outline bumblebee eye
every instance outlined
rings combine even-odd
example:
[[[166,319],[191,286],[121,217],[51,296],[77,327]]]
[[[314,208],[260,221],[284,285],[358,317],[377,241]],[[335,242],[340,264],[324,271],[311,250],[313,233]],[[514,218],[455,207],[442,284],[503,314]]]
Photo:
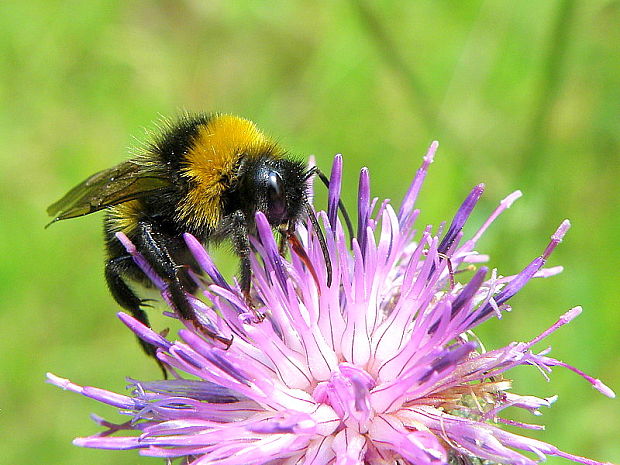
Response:
[[[268,176],[267,181],[267,191],[268,209],[267,216],[271,224],[280,224],[285,220],[286,212],[286,200],[284,188],[281,177],[277,172],[271,171]]]

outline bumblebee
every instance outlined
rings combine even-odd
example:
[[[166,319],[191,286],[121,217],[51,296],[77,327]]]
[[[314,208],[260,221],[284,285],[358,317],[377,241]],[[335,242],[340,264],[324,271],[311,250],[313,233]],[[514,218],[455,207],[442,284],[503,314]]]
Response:
[[[285,151],[247,119],[225,114],[183,115],[176,123],[166,123],[164,130],[141,154],[114,167],[92,175],[47,209],[54,222],[105,210],[104,227],[106,249],[105,276],[110,292],[118,304],[147,326],[149,322],[145,310],[146,300],[139,298],[130,285],[133,281],[150,287],[150,281],[116,238],[116,232],[123,232],[166,284],[173,305],[179,317],[201,327],[185,292],[193,294],[198,287],[188,270],[199,273],[199,268],[185,244],[183,233],[189,232],[207,245],[229,240],[240,259],[239,283],[247,302],[251,303],[250,293],[251,277],[249,236],[255,233],[255,213],[264,212],[271,226],[282,233],[281,248],[282,254],[287,240],[309,268],[309,262],[294,233],[295,225],[304,218],[309,218],[321,241],[330,283],[331,267],[322,233],[308,200],[307,181],[316,173],[326,185],[330,181],[317,169],[289,157]],[[156,353],[153,347],[141,341],[144,350],[152,357]]]

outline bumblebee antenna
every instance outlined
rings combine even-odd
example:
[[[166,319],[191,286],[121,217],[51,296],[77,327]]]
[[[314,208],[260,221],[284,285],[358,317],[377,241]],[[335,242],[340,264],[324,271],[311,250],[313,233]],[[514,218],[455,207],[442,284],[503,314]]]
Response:
[[[354,236],[353,227],[349,215],[341,199],[339,199],[338,204],[338,208],[341,212],[343,216],[350,238],[351,244]],[[309,170],[307,174],[307,179],[314,174],[316,174],[326,187],[329,189],[330,179],[316,166],[312,166]]]

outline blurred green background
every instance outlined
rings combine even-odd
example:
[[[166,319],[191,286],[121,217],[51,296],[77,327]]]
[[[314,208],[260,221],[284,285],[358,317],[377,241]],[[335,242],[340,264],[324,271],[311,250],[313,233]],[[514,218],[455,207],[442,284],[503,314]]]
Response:
[[[549,338],[555,357],[575,365],[620,391],[619,283],[620,195],[620,2],[599,0],[534,2],[378,1],[315,2],[311,1],[75,1],[10,1],[0,4],[1,101],[0,114],[0,327],[4,330],[0,342],[0,455],[3,463],[90,464],[163,463],[156,459],[139,458],[135,452],[111,452],[74,448],[71,438],[99,431],[87,416],[91,411],[116,420],[116,412],[44,383],[46,370],[83,384],[123,391],[126,376],[148,379],[160,376],[156,366],[141,354],[134,340],[113,314],[117,309],[104,284],[102,270],[101,214],[61,223],[45,231],[45,207],[91,173],[122,161],[160,115],[173,115],[181,109],[229,112],[246,116],[299,156],[314,154],[326,170],[334,153],[345,154],[345,199],[353,206],[358,169],[369,166],[375,195],[400,200],[430,141],[439,139],[441,146],[420,200],[423,224],[448,220],[473,185],[486,181],[487,190],[473,217],[470,231],[486,217],[501,198],[519,187],[525,194],[489,231],[478,247],[503,274],[513,274],[541,252],[558,224],[568,216],[574,226],[548,264],[566,266],[561,276],[532,282],[512,301],[514,310],[501,321],[487,322],[479,331],[488,349],[535,336],[572,306],[583,305],[584,315]],[[573,373],[557,369],[548,384],[534,368],[515,372],[515,392],[549,396],[558,392],[560,400],[540,418],[518,418],[547,425],[547,431],[531,434],[571,452],[605,461],[620,462],[620,402],[604,398]],[[216,255],[227,271],[234,269],[234,258],[224,250]],[[156,328],[168,324],[155,318]],[[567,463],[551,457],[549,463]]]

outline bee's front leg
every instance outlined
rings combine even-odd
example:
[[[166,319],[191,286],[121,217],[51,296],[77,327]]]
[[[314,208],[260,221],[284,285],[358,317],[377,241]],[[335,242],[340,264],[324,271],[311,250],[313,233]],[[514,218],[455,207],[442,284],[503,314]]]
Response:
[[[249,233],[247,221],[242,211],[239,210],[234,212],[230,215],[229,222],[231,234],[231,240],[235,253],[240,257],[240,266],[239,283],[246,302],[250,308],[255,308],[250,294],[251,286],[251,270]]]

